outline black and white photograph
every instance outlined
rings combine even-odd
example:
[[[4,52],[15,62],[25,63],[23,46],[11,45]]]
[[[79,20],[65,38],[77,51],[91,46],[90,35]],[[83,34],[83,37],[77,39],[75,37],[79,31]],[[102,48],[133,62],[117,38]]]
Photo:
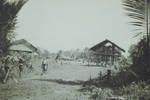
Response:
[[[150,100],[150,0],[0,0],[0,100]]]

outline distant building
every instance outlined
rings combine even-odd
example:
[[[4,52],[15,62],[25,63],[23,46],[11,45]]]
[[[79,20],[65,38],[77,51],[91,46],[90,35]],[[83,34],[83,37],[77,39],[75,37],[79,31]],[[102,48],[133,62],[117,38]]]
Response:
[[[124,50],[120,47],[114,43],[109,40],[105,39],[107,40],[105,40],[90,48],[90,49],[93,53],[93,54],[96,58],[98,63],[113,64],[118,61],[120,60],[122,53],[123,52],[125,52],[125,50]]]
[[[30,43],[24,39],[19,39],[21,40],[17,40],[13,42],[9,49],[11,53],[15,52],[22,53],[29,53],[38,54],[37,48]]]
[[[74,59],[73,58],[61,55],[59,59],[61,60],[68,61],[73,61]]]

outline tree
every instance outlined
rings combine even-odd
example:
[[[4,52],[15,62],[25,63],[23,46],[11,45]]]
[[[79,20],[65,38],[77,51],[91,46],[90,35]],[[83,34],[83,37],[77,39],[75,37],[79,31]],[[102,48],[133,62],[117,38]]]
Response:
[[[27,1],[28,0],[15,0],[14,2],[14,0],[10,2],[11,1],[5,0],[0,0],[0,56],[6,56],[8,53],[9,46],[11,45],[11,41],[13,36],[14,36],[14,32],[15,26],[17,22],[17,15],[20,10]]]
[[[135,36],[142,35],[143,37],[134,48],[131,52],[131,56],[133,61],[133,69],[136,73],[140,75],[142,79],[145,78],[149,78],[150,68],[150,39],[149,41],[150,35],[150,0],[125,0],[124,3],[125,8],[128,12],[127,14],[129,17],[133,19],[134,20],[130,23],[135,26],[136,26],[136,29],[137,35]]]
[[[63,52],[62,51],[62,50],[59,50],[56,56],[55,61],[57,62],[58,59],[59,61]]]
[[[12,38],[14,37],[14,32],[15,26],[17,22],[17,15],[20,10],[27,1],[27,0],[0,0],[0,57],[3,62],[4,59],[3,65],[4,66],[1,66],[0,70],[2,71],[3,68],[5,68],[5,75],[2,76],[3,80],[4,83],[6,81],[9,74],[9,72],[11,68],[9,68],[8,63],[9,65],[10,61],[8,62],[7,60],[10,58],[7,56],[9,53],[9,48],[11,45]],[[5,59],[6,57],[8,59],[6,60]],[[13,64],[15,63],[11,64],[11,65],[15,65]],[[7,67],[7,71],[6,69]]]

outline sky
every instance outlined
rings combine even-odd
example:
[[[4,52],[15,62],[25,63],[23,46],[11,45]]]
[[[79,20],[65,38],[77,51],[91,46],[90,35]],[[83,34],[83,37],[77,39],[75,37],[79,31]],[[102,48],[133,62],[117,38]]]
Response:
[[[24,6],[21,10],[18,15],[18,22],[17,27],[15,31],[17,35],[16,39],[20,39],[24,38],[30,42],[34,45],[48,50],[51,52],[56,52],[59,50],[66,50],[89,47],[89,48],[102,41],[106,39],[108,39],[115,43],[119,46],[127,51],[130,45],[134,43],[135,41],[134,35],[133,28],[129,23],[129,18],[125,15],[126,11],[123,8],[123,6],[121,0],[29,0]]]

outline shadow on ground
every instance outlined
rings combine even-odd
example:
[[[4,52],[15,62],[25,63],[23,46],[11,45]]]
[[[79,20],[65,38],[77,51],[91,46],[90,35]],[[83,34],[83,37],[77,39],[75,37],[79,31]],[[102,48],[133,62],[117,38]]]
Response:
[[[100,65],[91,65],[85,64],[87,65],[82,65],[80,66],[91,67],[99,67],[104,68],[102,67],[106,68],[103,66],[103,67]]]
[[[33,80],[41,81],[52,82],[65,85],[80,85],[84,84],[84,81],[67,81],[60,79],[35,79]]]

